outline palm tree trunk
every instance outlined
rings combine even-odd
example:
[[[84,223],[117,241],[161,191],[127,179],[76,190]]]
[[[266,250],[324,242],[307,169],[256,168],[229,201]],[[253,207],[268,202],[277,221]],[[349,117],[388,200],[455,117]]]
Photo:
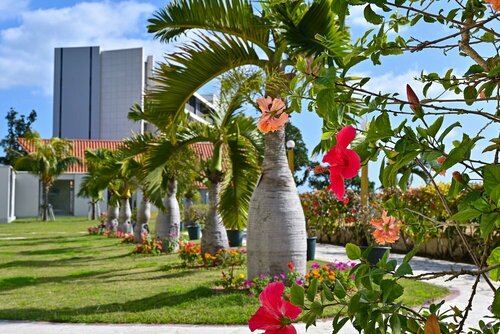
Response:
[[[97,206],[98,200],[91,200],[91,220],[95,220],[98,219],[97,210]]]
[[[42,216],[42,221],[48,221],[49,219],[49,195],[50,185],[46,184],[44,184],[42,185],[43,191],[42,189],[43,193]]]
[[[108,203],[106,229],[111,230],[109,231],[116,232],[117,230],[118,224],[118,220],[117,220],[119,213],[119,207],[115,206],[112,205]]]
[[[265,135],[265,152],[261,177],[253,194],[249,207],[247,244],[248,258],[248,278],[252,279],[260,274],[264,274],[272,276],[288,272],[287,263],[292,260],[296,269],[300,274],[305,274],[306,268],[306,237],[305,218],[293,177],[288,165],[285,152],[284,129]]]
[[[118,231],[120,231],[124,233],[132,233],[131,214],[131,210],[130,205],[129,198],[122,198],[120,208],[118,220]]]
[[[168,182],[167,189],[167,193],[163,203],[165,208],[164,210],[160,210],[157,218],[156,225],[156,237],[159,239],[163,239],[167,238],[169,239],[178,245],[180,230],[180,213],[179,204],[176,196],[177,192],[177,181],[171,177]],[[176,251],[177,247],[173,250]]]
[[[137,221],[134,230],[134,242],[137,243],[142,243],[143,239],[142,238],[143,228],[145,224],[148,224],[151,216],[151,204],[147,197],[143,196],[142,200],[139,206],[137,213]]]
[[[221,185],[219,181],[212,181],[209,188],[208,207],[207,219],[205,223],[205,227],[203,231],[201,242],[201,250],[202,254],[209,253],[213,255],[214,254],[221,249],[229,248],[227,233],[217,208],[220,197],[220,189]]]

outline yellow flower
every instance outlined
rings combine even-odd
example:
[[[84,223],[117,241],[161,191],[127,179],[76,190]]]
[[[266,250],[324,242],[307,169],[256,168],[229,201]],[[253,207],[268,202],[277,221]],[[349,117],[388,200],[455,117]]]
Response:
[[[242,279],[246,278],[245,277],[245,276],[242,272],[240,275],[239,273],[239,278]]]

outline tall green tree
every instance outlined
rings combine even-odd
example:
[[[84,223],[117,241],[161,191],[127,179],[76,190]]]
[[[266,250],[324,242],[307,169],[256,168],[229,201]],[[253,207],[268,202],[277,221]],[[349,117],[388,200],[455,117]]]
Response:
[[[50,140],[42,141],[36,133],[30,138],[29,142],[33,147],[32,152],[24,156],[15,159],[14,166],[17,170],[23,170],[39,176],[42,186],[43,201],[42,206],[42,220],[46,222],[49,218],[49,203],[48,194],[57,177],[67,171],[70,166],[81,163],[79,159],[72,154],[73,149],[71,142],[62,139],[56,138]]]
[[[250,0],[180,0],[172,2],[155,14],[148,29],[157,38],[166,43],[173,41],[191,30],[196,29],[196,38],[184,43],[178,52],[169,54],[157,72],[156,86],[150,94],[161,116],[162,122],[172,135],[180,121],[185,118],[184,105],[193,94],[204,85],[220,75],[236,68],[249,65],[257,66],[266,74],[264,95],[276,98],[292,95],[291,90],[299,90],[290,98],[288,112],[299,111],[303,85],[295,79],[294,70],[312,63],[316,57],[324,53],[330,53],[339,59],[345,54],[343,47],[346,35],[341,31],[330,0],[322,0],[313,2],[299,1],[260,1],[260,9],[254,9]],[[287,262],[293,261],[298,271],[305,273],[306,242],[305,219],[295,185],[286,160],[284,144],[284,130],[265,134],[265,153],[260,180],[253,194],[249,209],[248,237],[247,241],[249,277],[254,277],[262,273],[271,275],[287,272]],[[275,242],[266,242],[272,234]]]
[[[31,126],[36,120],[37,116],[35,109],[31,111],[28,116],[22,115],[18,116],[18,112],[11,108],[8,112],[5,118],[7,121],[7,135],[0,142],[0,147],[3,148],[5,156],[0,158],[0,164],[12,165],[15,159],[16,158],[26,154],[17,141],[18,138],[23,138],[33,133]]]

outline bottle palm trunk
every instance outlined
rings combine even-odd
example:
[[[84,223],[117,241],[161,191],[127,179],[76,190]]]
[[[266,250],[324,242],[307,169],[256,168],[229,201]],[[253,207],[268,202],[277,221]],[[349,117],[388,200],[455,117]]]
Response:
[[[114,205],[108,204],[107,213],[107,218],[106,229],[111,230],[109,231],[115,232],[117,231],[118,221],[117,219],[119,214],[119,207]]]
[[[142,237],[144,225],[148,224],[151,216],[151,204],[149,200],[144,196],[143,196],[137,212],[137,221],[134,230],[134,243],[142,243],[143,240]]]
[[[118,231],[120,231],[124,233],[132,233],[131,215],[131,211],[129,198],[122,198],[120,208],[118,220]]]
[[[307,239],[304,214],[293,177],[286,158],[284,140],[285,136],[284,129],[278,131],[265,134],[265,151],[261,177],[251,199],[248,218],[248,233],[247,240],[248,262],[248,276],[250,280],[260,274],[273,275],[285,273],[288,271],[287,263],[292,260],[297,271],[305,275],[306,261]]]
[[[171,241],[178,245],[180,230],[180,213],[179,204],[176,196],[177,192],[177,181],[171,177],[168,182],[167,189],[167,193],[164,200],[164,210],[159,211],[156,223],[156,238],[163,239],[167,238]]]
[[[208,201],[209,207],[201,241],[201,250],[202,254],[209,253],[213,255],[214,254],[221,249],[229,248],[229,244],[226,230],[224,226],[220,215],[217,209],[220,197],[220,191],[221,185],[219,181],[212,181],[209,187],[209,194]]]

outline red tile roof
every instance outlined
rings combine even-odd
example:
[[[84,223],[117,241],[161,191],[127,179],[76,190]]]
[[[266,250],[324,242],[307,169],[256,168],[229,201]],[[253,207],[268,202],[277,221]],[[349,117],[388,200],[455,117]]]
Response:
[[[73,165],[68,169],[67,173],[87,173],[87,167],[85,161],[85,151],[88,150],[94,151],[98,149],[103,149],[116,150],[124,143],[119,140],[93,140],[73,139],[69,139],[73,147],[73,155],[77,157],[82,161],[82,165]],[[192,147],[195,153],[203,160],[207,160],[211,158],[213,150],[213,144],[209,142],[194,143]],[[34,148],[33,144],[26,138],[18,138],[18,142],[26,152],[31,153]],[[204,189],[207,189],[202,183],[196,182],[197,186]],[[51,139],[42,139],[43,142],[49,142]]]
[[[72,166],[68,169],[67,173],[87,173],[87,168],[85,160],[85,151],[89,150],[93,151],[99,149],[103,149],[116,150],[122,145],[122,141],[116,140],[92,140],[72,139],[74,140],[67,140],[72,143],[73,151],[73,155],[81,160],[82,164],[77,164]],[[25,138],[18,138],[18,142],[26,152],[30,153],[33,151],[34,147],[31,141]],[[50,141],[50,139],[42,139],[42,142],[46,143]]]

